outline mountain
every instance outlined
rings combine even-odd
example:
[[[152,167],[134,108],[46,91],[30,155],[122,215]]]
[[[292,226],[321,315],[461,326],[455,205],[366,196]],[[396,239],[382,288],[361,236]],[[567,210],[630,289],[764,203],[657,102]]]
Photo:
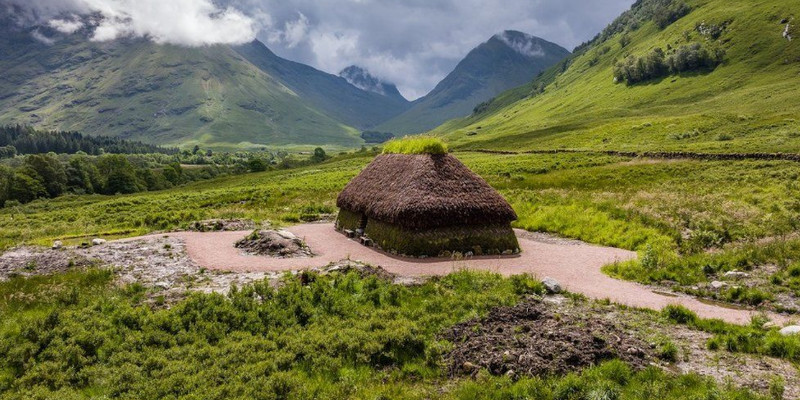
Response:
[[[415,101],[408,111],[378,126],[375,130],[404,134],[424,132],[433,128],[448,120],[469,115],[477,105],[508,89],[530,82],[540,73],[570,55],[569,51],[551,42],[516,31],[506,31],[493,37],[473,50],[427,95]]]
[[[366,70],[356,65],[352,65],[340,71],[339,76],[343,78],[352,85],[360,89],[400,100],[406,100],[405,99],[395,85],[384,81],[372,75]]]
[[[499,95],[475,115],[446,123],[432,133],[445,136],[457,147],[514,150],[595,149],[614,151],[800,152],[800,41],[785,36],[799,36],[800,28],[792,17],[796,12],[795,0],[764,0],[742,1],[714,0],[640,0],[590,42],[578,48],[573,56],[549,70],[534,82]]]
[[[93,135],[105,135],[175,146],[248,147],[256,146],[325,145],[352,147],[361,145],[360,131],[400,113],[409,107],[406,99],[389,97],[357,88],[344,79],[276,56],[259,41],[236,47],[222,45],[192,48],[156,44],[144,39],[124,39],[111,42],[94,42],[87,40],[89,33],[86,28],[71,34],[64,34],[45,26],[19,28],[8,14],[0,16],[0,124],[29,124],[43,129],[74,130]]]
[[[284,84],[300,97],[306,100],[312,105],[345,124],[362,130],[370,128],[401,113],[410,107],[410,103],[401,96],[393,97],[361,89],[351,84],[344,78],[323,72],[306,65],[281,58],[268,49],[263,43],[255,41],[246,45],[234,47],[237,52],[248,61]]]

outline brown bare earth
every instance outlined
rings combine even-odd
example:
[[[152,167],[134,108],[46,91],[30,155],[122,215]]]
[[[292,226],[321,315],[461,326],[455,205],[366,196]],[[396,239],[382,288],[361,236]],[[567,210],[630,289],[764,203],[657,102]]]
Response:
[[[451,375],[472,374],[483,368],[496,375],[514,375],[521,374],[535,376],[561,374],[579,370],[612,359],[621,359],[638,370],[648,366],[653,358],[651,347],[628,331],[617,327],[614,323],[589,313],[559,313],[539,298],[531,298],[512,307],[499,307],[494,309],[485,317],[458,324],[448,330],[442,337],[455,344],[447,357],[448,368]]]
[[[233,244],[250,232],[245,231],[233,232],[178,232],[171,235],[184,239],[189,256],[195,263],[208,269],[241,272],[257,272],[297,270],[307,268],[318,268],[343,259],[349,259],[380,267],[395,275],[409,277],[444,275],[460,269],[486,270],[506,275],[529,273],[541,278],[550,277],[558,280],[565,289],[597,299],[608,299],[613,302],[629,306],[659,310],[670,304],[681,304],[705,318],[719,318],[732,323],[747,324],[757,312],[752,310],[727,308],[719,305],[707,304],[685,295],[655,293],[652,289],[640,284],[614,279],[604,274],[601,269],[604,265],[636,258],[636,253],[626,250],[592,245],[572,240],[565,240],[516,230],[522,253],[515,256],[482,256],[456,260],[439,258],[417,259],[396,256],[367,247],[336,232],[330,223],[298,225],[287,229],[304,241],[315,255],[311,258],[291,259],[279,259],[242,255]],[[778,325],[788,322],[787,317],[777,314],[768,314]]]

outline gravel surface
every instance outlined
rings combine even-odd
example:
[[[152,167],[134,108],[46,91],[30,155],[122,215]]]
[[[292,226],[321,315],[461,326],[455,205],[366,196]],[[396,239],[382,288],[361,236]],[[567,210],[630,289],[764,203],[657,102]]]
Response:
[[[460,269],[486,270],[506,275],[529,273],[541,278],[548,277],[556,279],[566,290],[597,299],[607,299],[623,305],[659,310],[670,304],[681,304],[705,318],[719,318],[732,323],[747,324],[757,312],[750,310],[732,309],[702,302],[690,296],[656,293],[652,289],[638,283],[616,280],[604,274],[601,269],[604,265],[636,258],[636,253],[620,249],[592,245],[573,240],[557,238],[517,230],[522,253],[514,256],[483,256],[457,260],[437,258],[417,259],[396,256],[367,247],[336,232],[330,223],[314,223],[294,226],[288,229],[307,244],[316,256],[305,259],[279,259],[240,255],[234,243],[251,232],[182,232],[174,234],[186,240],[188,254],[196,263],[209,269],[242,272],[283,271],[319,267],[344,259],[356,260],[367,264],[379,266],[396,276],[413,277],[444,275]],[[768,314],[778,324],[788,323],[788,317],[777,314]]]

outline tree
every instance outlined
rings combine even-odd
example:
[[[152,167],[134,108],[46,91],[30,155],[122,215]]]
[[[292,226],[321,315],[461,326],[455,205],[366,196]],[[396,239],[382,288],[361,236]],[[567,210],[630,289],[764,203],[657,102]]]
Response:
[[[36,154],[27,156],[25,160],[25,165],[35,172],[41,180],[46,190],[49,197],[53,198],[63,194],[66,189],[67,181],[67,176],[63,166],[53,154]],[[36,176],[30,173],[31,177]]]
[[[43,197],[47,195],[47,191],[40,181],[29,175],[21,172],[16,172],[10,179],[8,193],[8,200],[16,200],[22,203],[28,203],[40,197]]]
[[[135,169],[125,156],[119,155],[112,154],[102,156],[98,162],[98,169],[99,173],[107,178],[103,189],[103,193],[110,194],[122,193],[123,194],[139,192],[139,187],[135,173]]]
[[[66,167],[67,183],[67,191],[79,194],[86,193],[90,194],[100,190],[102,185],[100,181],[98,171],[94,164],[85,156],[80,155],[71,159]]]
[[[327,159],[327,155],[323,148],[319,147],[315,148],[314,153],[311,158],[311,161],[315,163],[323,162]]]

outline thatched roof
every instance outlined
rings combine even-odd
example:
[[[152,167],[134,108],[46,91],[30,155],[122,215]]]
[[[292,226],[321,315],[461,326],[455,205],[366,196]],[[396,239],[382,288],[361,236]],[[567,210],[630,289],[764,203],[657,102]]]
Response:
[[[506,200],[481,178],[450,154],[430,155],[383,154],[376,157],[360,174],[350,181],[338,197],[337,207],[362,213],[371,218],[409,228],[428,228],[448,226],[500,224],[511,222],[518,217]]]

